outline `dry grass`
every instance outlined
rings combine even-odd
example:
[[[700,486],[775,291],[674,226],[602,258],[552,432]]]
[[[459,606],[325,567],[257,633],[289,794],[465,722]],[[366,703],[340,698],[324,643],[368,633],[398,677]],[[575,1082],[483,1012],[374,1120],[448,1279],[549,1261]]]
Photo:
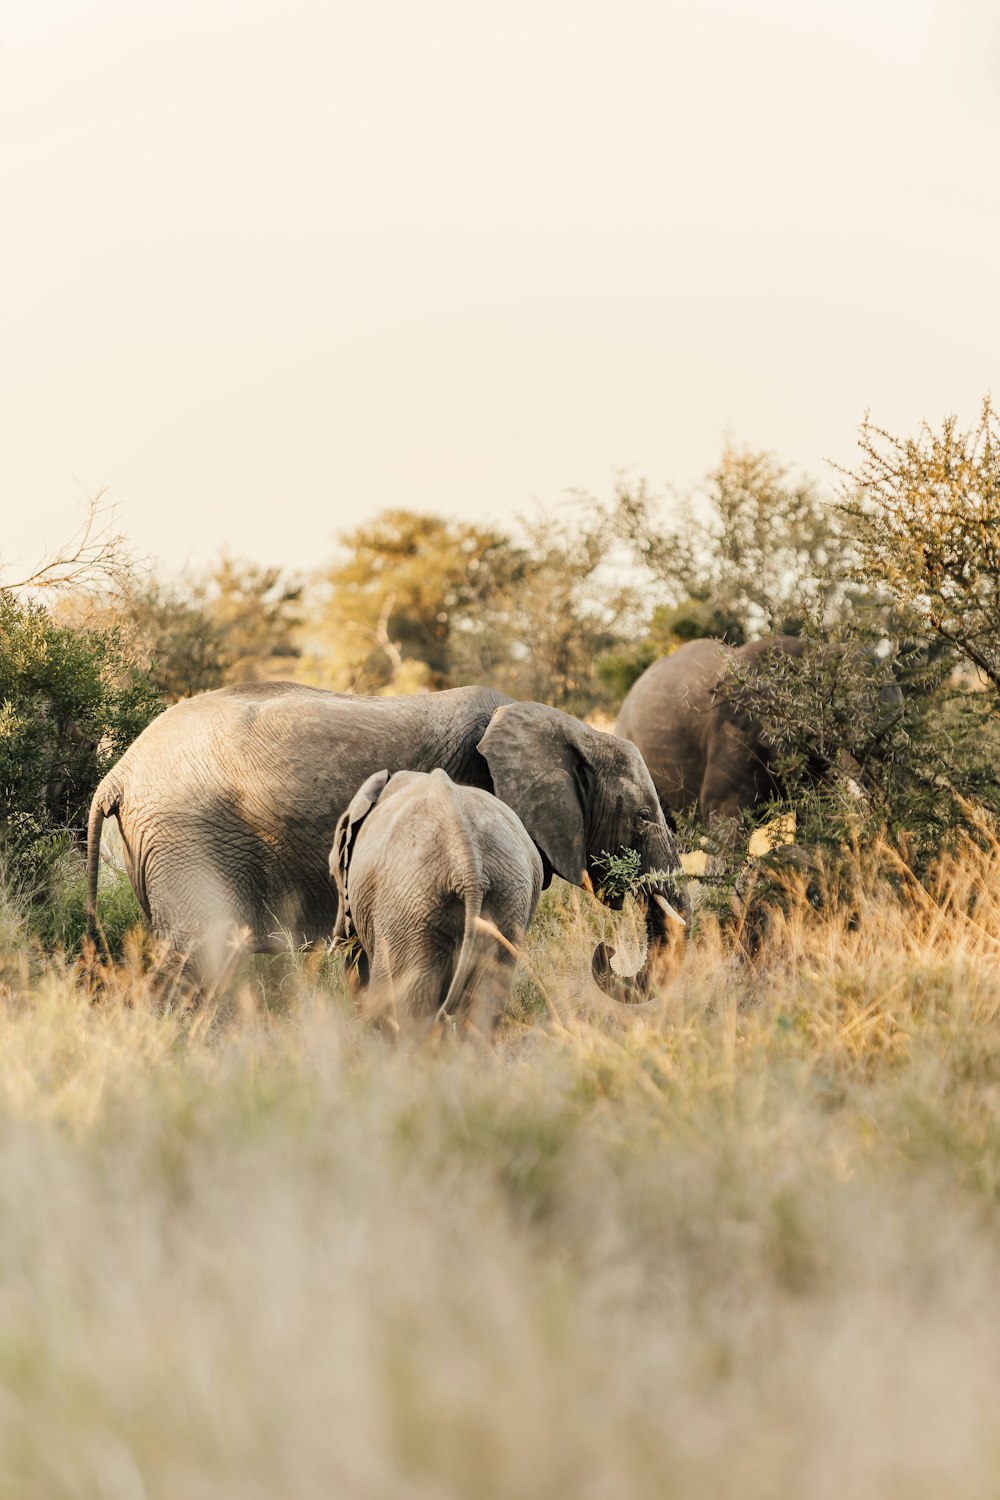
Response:
[[[96,1005],[79,974],[28,956],[13,927],[0,928],[0,1495],[26,1500],[316,1496],[639,1497],[917,1500],[995,1495],[1000,1471],[1000,1323],[993,1310],[1000,1263],[1000,850],[967,847],[927,893],[884,864],[853,912],[825,913],[792,896],[752,962],[708,923],[650,1003],[612,1008],[586,978],[598,916],[587,899],[564,891],[543,902],[497,1050],[444,1042],[417,1054],[389,1047],[355,1021],[335,965],[298,961],[195,1013],[146,971],[137,944]]]

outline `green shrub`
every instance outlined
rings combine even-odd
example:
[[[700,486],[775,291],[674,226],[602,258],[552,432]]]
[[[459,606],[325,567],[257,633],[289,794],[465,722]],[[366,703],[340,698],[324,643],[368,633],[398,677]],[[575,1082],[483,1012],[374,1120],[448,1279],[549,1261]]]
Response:
[[[151,680],[136,667],[115,631],[77,629],[58,623],[43,605],[0,590],[0,846],[6,885],[17,893],[19,904],[39,905],[61,860],[85,835],[90,798],[101,777],[162,706]]]
[[[67,840],[61,853],[50,864],[44,886],[44,899],[29,902],[24,916],[28,930],[50,951],[61,949],[71,952],[78,947],[86,930],[86,870],[81,851],[70,846]],[[122,955],[125,933],[143,921],[142,914],[124,867],[102,862],[101,877],[100,918],[102,939],[110,954],[117,959]]]
[[[747,667],[738,665],[722,690],[735,710],[762,725],[775,752],[772,766],[786,793],[747,811],[739,820],[719,820],[704,829],[693,814],[675,820],[681,848],[702,848],[710,858],[707,873],[699,882],[699,919],[710,914],[751,934],[751,947],[771,912],[790,903],[853,909],[872,892],[859,886],[859,876],[874,871],[891,886],[926,880],[943,856],[969,843],[990,844],[1000,813],[1000,791],[994,769],[1000,749],[1000,726],[990,693],[972,691],[953,675],[954,659],[928,653],[921,662],[913,652],[898,678],[904,688],[903,703],[880,703],[880,692],[889,680],[890,665],[876,656],[869,637],[845,630],[798,658],[774,652]],[[795,841],[747,858],[753,831],[780,819]]]

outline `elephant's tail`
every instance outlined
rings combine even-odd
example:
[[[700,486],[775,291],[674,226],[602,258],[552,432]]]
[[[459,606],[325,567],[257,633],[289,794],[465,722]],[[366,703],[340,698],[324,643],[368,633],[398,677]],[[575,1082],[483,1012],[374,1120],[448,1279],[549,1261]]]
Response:
[[[98,787],[91,802],[87,834],[87,915],[86,930],[88,938],[97,946],[101,937],[97,914],[97,897],[100,857],[101,834],[105,817],[118,811],[119,793],[106,779]]]
[[[469,978],[474,962],[477,927],[483,903],[483,894],[480,882],[474,879],[464,881],[465,920],[462,944],[458,959],[447,993],[437,1013],[437,1019],[441,1020],[452,1013],[453,1008],[460,999]]]

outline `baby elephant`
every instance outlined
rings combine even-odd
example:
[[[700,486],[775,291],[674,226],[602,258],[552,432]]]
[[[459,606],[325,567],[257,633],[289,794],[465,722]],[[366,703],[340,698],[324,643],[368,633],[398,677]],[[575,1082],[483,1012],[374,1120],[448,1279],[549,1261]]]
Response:
[[[515,947],[522,941],[544,883],[541,856],[513,810],[498,798],[474,787],[455,784],[441,768],[429,772],[377,772],[362,785],[337,825],[329,866],[340,896],[334,938],[343,943],[356,934],[367,960],[359,965],[363,979],[368,974],[371,1009],[399,1025],[461,1014],[485,1035],[490,1035],[510,989],[516,955],[501,940]]]

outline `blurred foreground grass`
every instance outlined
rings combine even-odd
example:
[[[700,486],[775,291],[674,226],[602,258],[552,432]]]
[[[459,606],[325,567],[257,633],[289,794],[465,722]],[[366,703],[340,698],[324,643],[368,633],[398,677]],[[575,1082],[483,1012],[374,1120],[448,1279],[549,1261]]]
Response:
[[[872,877],[863,901],[818,913],[806,898],[786,900],[752,961],[708,920],[651,1002],[629,1008],[609,1005],[588,981],[596,915],[587,898],[553,892],[542,905],[497,1049],[445,1040],[435,1051],[392,1050],[355,1020],[336,963],[318,958],[258,965],[242,990],[192,1012],[132,939],[97,1004],[77,969],[32,952],[11,915],[0,929],[0,1494],[25,1500],[325,1497],[793,1497],[981,1497],[1000,1487],[1000,1200],[1000,852],[969,847],[927,892]]]

